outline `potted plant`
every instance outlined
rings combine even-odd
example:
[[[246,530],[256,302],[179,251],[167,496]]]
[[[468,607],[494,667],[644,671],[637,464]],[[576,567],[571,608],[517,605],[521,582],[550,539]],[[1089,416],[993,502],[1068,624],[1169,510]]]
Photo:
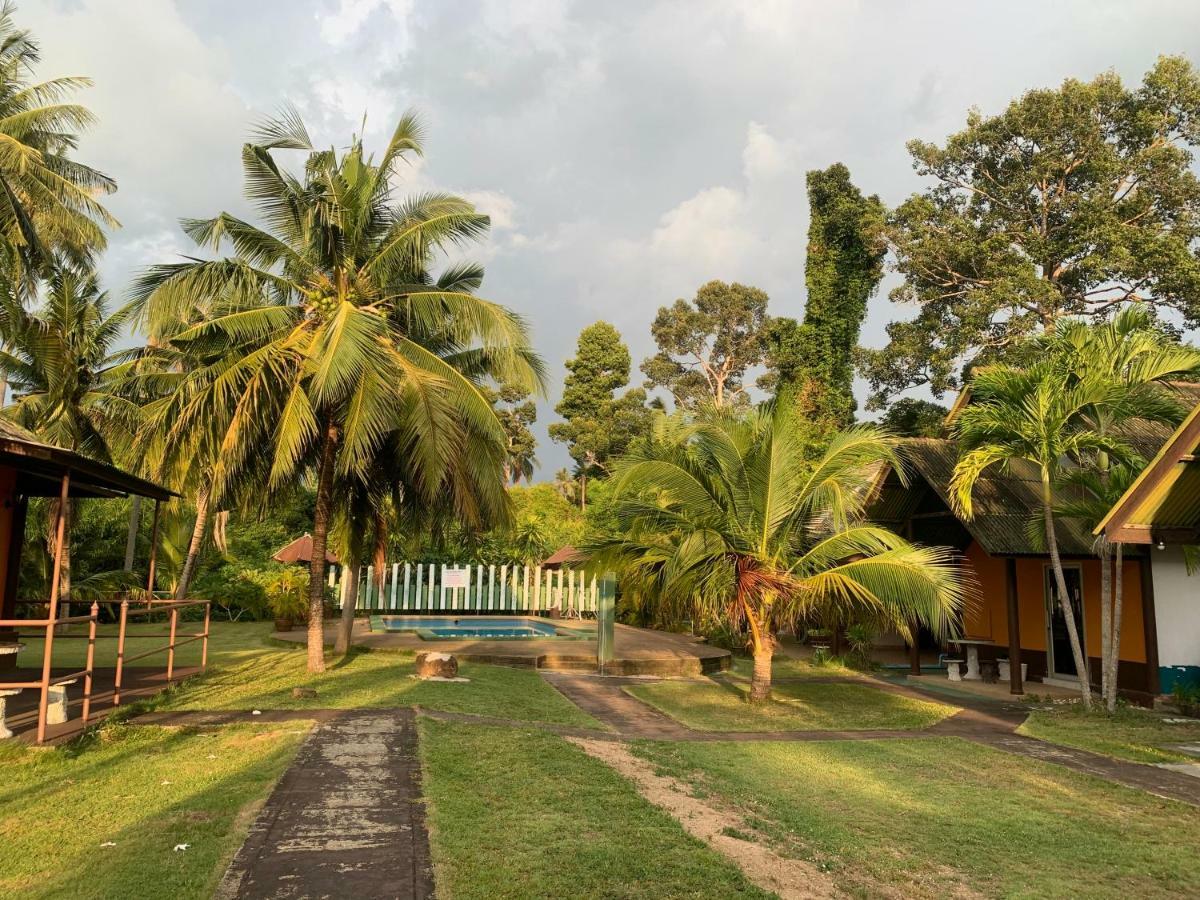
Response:
[[[274,618],[275,630],[280,632],[292,630],[295,624],[305,619],[308,609],[306,591],[308,583],[307,573],[297,568],[283,570],[269,577],[264,585],[266,593],[268,607]]]

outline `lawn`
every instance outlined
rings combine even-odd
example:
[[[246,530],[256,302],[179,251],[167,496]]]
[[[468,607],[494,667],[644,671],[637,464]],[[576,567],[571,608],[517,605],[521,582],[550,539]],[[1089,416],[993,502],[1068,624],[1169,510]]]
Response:
[[[210,897],[225,866],[240,844],[256,804],[264,798],[291,759],[309,726],[302,723],[283,728],[230,727],[212,733],[112,725],[84,743],[53,750],[36,750],[9,742],[0,748],[0,896],[30,898],[53,897]],[[186,851],[172,849],[186,843]]]
[[[952,895],[1067,897],[1171,897],[1200,895],[1195,836],[1200,823],[1200,811],[1039,761],[1020,758],[952,738],[806,743],[640,743],[634,749],[667,772],[736,807],[782,852],[831,870],[839,886],[851,894],[941,897]]]
[[[752,706],[747,700],[748,685],[737,682],[721,683],[709,680],[671,680],[626,688],[629,693],[693,729],[711,731],[750,731],[916,729],[927,727],[956,712],[958,708],[936,702],[909,698],[885,692],[865,684],[812,683],[798,682],[776,684],[773,689],[773,699],[765,704]]]
[[[392,707],[418,705],[434,709],[595,728],[603,727],[544,681],[535,671],[478,664],[462,664],[460,674],[468,683],[442,683],[417,680],[412,655],[383,652],[356,651],[345,659],[330,656],[326,673],[313,676],[306,672],[306,655],[302,647],[291,649],[263,649],[217,668],[163,697],[157,704],[158,709],[223,710]],[[296,698],[292,692],[296,687],[308,687],[318,692],[315,698]]]
[[[687,834],[675,820],[640,797],[631,784],[603,764],[557,736],[514,729],[455,725],[423,720],[421,744],[438,893],[458,900],[542,897],[654,898],[768,896],[747,881],[736,867]]]
[[[1056,743],[1132,761],[1149,763],[1197,761],[1195,757],[1180,753],[1163,745],[1183,743],[1200,743],[1200,721],[1170,724],[1163,720],[1177,716],[1134,707],[1121,707],[1111,716],[1100,712],[1086,713],[1077,702],[1056,704],[1050,709],[1034,709],[1020,729],[1020,733]]]
[[[853,679],[863,679],[862,674],[839,663],[829,662],[820,666],[813,665],[810,661],[775,655],[772,662],[772,679],[793,679],[797,678],[812,679],[842,678]],[[750,679],[753,667],[753,660],[749,657],[735,654],[732,659],[729,674],[736,678]]]

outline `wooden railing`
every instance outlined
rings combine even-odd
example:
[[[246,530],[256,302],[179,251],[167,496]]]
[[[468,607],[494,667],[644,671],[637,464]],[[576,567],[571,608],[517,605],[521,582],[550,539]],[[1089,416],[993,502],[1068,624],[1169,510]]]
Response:
[[[199,640],[203,641],[201,652],[201,671],[206,670],[211,611],[211,602],[206,600],[193,600],[175,601],[151,600],[133,609],[128,600],[123,600],[120,607],[117,654],[113,701],[114,708],[120,705],[120,697],[125,664],[167,651],[166,681],[169,685],[174,679],[175,657],[176,648]],[[130,617],[149,616],[161,612],[169,612],[169,630],[165,633],[168,637],[167,644],[130,656],[126,655],[125,648],[128,621]],[[180,609],[204,606],[203,631],[193,634],[179,635],[178,630]]]

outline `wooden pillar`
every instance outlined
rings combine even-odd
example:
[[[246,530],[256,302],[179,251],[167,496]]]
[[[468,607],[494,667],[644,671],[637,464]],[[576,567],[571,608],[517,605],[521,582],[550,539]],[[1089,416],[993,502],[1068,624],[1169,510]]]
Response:
[[[56,621],[58,617],[62,557],[65,538],[66,506],[69,496],[70,476],[69,469],[62,477],[59,503],[55,520],[55,539],[48,613],[44,644],[42,673],[36,742],[40,745],[45,740],[49,685],[51,678],[53,643]]]
[[[148,568],[147,590],[152,600],[155,585],[156,569],[157,540],[160,518],[160,502],[156,499],[152,521],[152,532],[150,540],[150,548]]]
[[[1005,561],[1005,577],[1007,601],[1009,644],[1010,693],[1014,695],[1024,694],[1021,666],[1019,603],[1017,584],[1016,558],[1009,557]]]
[[[920,626],[918,622],[914,621],[910,626],[912,633],[911,641],[909,645],[910,671],[911,676],[921,676],[920,646],[919,644],[920,632]]]
[[[1146,546],[1147,554],[1139,560],[1139,569],[1142,601],[1144,636],[1147,674],[1146,689],[1152,698],[1160,693],[1158,648],[1155,604],[1152,567],[1152,557],[1155,545],[1151,544]],[[1117,670],[1119,677],[1119,660]]]

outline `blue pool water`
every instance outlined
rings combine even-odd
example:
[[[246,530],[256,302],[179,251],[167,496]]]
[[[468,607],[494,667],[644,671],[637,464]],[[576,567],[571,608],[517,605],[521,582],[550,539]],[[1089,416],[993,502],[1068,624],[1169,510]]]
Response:
[[[424,639],[484,638],[504,639],[556,638],[561,635],[554,624],[526,618],[492,617],[406,616],[380,616],[378,620],[382,630],[390,632],[415,632]]]

